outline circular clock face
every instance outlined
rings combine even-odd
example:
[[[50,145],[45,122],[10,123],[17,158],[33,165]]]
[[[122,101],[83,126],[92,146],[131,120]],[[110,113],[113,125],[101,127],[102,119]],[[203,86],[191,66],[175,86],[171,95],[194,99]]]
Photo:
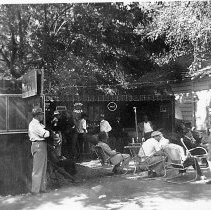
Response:
[[[107,107],[109,111],[115,111],[117,108],[117,104],[115,102],[112,102],[108,103]]]

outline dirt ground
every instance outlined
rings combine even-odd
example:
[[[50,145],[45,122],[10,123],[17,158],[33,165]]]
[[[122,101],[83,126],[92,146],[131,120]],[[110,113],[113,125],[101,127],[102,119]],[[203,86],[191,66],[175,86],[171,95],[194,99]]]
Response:
[[[142,177],[131,173],[124,175],[112,175],[111,171],[111,167],[101,167],[98,161],[91,161],[89,162],[83,162],[78,168],[77,178],[79,182],[74,184],[71,183],[59,189],[52,190],[48,193],[32,196],[29,194],[0,197],[0,210],[64,210],[68,209],[79,210],[102,210],[109,209],[134,210],[138,209],[151,210],[211,210],[211,201],[210,197],[211,193],[211,185],[205,184],[205,182],[199,182],[180,184],[174,184],[165,182],[164,178],[151,179]],[[209,173],[205,174],[210,177]]]

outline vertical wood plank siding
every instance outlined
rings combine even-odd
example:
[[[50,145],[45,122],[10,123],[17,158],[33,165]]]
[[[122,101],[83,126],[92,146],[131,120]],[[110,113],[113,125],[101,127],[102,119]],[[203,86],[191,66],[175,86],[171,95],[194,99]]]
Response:
[[[0,173],[0,195],[6,195],[10,194],[12,195],[29,192],[30,191],[31,175],[32,160],[30,150],[30,143],[28,139],[28,134],[15,134],[0,134],[0,164],[1,168]]]

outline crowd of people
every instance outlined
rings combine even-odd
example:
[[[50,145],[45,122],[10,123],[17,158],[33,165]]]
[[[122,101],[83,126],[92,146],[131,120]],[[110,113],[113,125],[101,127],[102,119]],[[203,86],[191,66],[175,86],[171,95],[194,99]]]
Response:
[[[51,162],[63,167],[68,171],[68,165],[74,170],[73,163],[82,161],[83,156],[85,151],[89,150],[89,147],[92,141],[89,142],[88,134],[87,121],[87,117],[86,113],[80,113],[79,118],[73,117],[75,116],[70,116],[67,112],[61,113],[57,110],[54,111],[52,116],[47,120],[46,126],[42,125],[43,121],[44,114],[41,108],[34,108],[32,111],[33,118],[29,125],[29,130],[28,132],[31,143],[31,151],[33,159],[32,182],[32,194],[36,194],[41,192],[45,192],[46,188],[46,181],[47,159],[47,154],[51,158]],[[109,133],[112,129],[110,124],[105,118],[104,114],[101,114],[100,117],[99,128],[99,132],[104,135],[105,140],[109,140]],[[101,137],[99,136],[99,142]]]
[[[96,135],[91,134],[92,137],[95,136],[95,138],[90,138],[87,125],[87,117],[86,113],[80,113],[80,117],[77,119],[68,115],[67,112],[64,116],[56,109],[45,127],[42,123],[44,114],[41,108],[34,108],[32,111],[33,118],[29,125],[29,138],[32,143],[31,146],[31,151],[33,159],[32,182],[32,186],[31,193],[35,194],[46,191],[47,154],[50,147],[50,157],[60,166],[64,167],[66,171],[72,173],[69,171],[69,166],[74,165],[73,162],[82,160],[85,151],[92,145],[101,147],[109,158],[112,165],[114,165],[112,172],[117,173],[124,173],[127,169],[131,158],[129,153],[124,151],[124,146],[130,142],[124,140],[126,135],[121,125],[121,120],[118,116],[112,125],[106,120],[104,114],[100,115],[98,134]],[[180,150],[184,167],[191,166],[197,171],[198,179],[204,179],[203,175],[196,158],[188,155],[179,141],[174,141],[171,139],[165,138],[163,133],[159,130],[155,130],[152,124],[146,115],[144,117],[144,121],[138,124],[138,128],[142,135],[142,146],[138,154],[140,161],[140,170],[147,170],[149,177],[163,176],[165,161],[168,161],[168,150],[176,148]],[[193,148],[200,144],[200,135],[196,140],[194,137],[194,133],[190,127],[182,125],[179,132],[179,138],[183,137],[186,142],[188,148]],[[146,160],[148,163],[148,168],[145,164],[141,164]],[[180,170],[182,174],[184,171]]]

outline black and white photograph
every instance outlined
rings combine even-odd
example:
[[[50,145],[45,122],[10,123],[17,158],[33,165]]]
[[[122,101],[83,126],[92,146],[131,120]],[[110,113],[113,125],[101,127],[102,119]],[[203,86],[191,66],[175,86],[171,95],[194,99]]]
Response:
[[[211,32],[211,1],[179,1],[121,0],[114,1],[104,0],[37,0],[16,0],[12,1],[1,0],[0,5],[0,210],[149,210],[211,210]]]

